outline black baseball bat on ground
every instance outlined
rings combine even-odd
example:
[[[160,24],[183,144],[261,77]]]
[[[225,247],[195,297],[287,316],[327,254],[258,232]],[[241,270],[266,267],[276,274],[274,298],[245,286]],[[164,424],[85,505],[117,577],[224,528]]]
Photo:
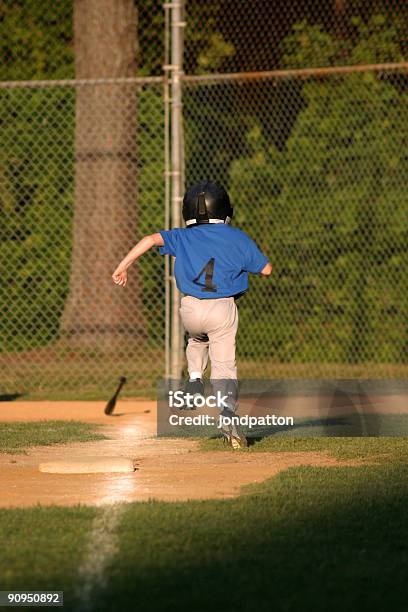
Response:
[[[126,382],[126,377],[122,376],[121,376],[119,380],[119,384],[114,394],[107,404],[104,411],[106,415],[111,415],[115,407],[118,396],[123,386]]]

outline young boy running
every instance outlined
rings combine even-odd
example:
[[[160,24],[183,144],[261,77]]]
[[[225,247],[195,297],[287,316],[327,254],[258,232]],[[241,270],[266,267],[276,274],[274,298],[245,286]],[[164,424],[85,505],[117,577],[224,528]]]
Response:
[[[160,253],[176,257],[174,271],[178,288],[184,295],[181,301],[180,313],[183,324],[189,335],[186,353],[189,376],[185,391],[194,395],[204,393],[203,375],[209,359],[211,363],[211,381],[214,389],[231,396],[229,408],[224,415],[233,414],[235,410],[237,381],[235,342],[238,325],[238,313],[235,300],[248,290],[248,272],[268,276],[272,273],[272,266],[251,238],[244,232],[230,225],[233,212],[228,195],[224,188],[213,182],[203,181],[192,186],[184,195],[182,212],[186,227],[162,231],[145,237],[129,252],[112,275],[113,282],[124,287],[127,282],[127,270],[132,263],[153,246],[160,247]],[[224,437],[233,448],[239,448],[246,445],[246,440],[233,425],[223,429]]]

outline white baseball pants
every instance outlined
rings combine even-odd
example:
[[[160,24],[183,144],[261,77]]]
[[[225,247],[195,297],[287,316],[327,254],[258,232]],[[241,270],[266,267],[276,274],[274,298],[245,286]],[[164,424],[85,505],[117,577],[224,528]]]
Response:
[[[211,380],[237,380],[236,353],[236,335],[238,327],[238,310],[233,297],[213,299],[200,299],[190,296],[184,296],[181,301],[180,313],[184,327],[189,334],[189,338],[186,353],[190,378],[202,377],[210,357],[211,367]]]

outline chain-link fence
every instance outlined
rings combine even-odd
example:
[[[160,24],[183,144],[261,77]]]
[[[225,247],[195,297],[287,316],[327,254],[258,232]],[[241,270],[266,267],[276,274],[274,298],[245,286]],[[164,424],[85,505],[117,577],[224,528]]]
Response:
[[[162,0],[87,0],[83,2],[72,0],[51,0],[45,3],[40,0],[2,0],[0,7],[0,80],[72,79],[78,77],[75,61],[78,55],[75,48],[75,39],[81,26],[87,26],[87,36],[96,38],[96,33],[102,46],[109,47],[114,30],[123,37],[133,36],[134,52],[132,74],[126,76],[145,75],[162,75],[164,45],[164,17]],[[111,64],[110,75],[92,74],[98,78],[104,76],[115,77]],[[113,64],[121,55],[112,58]]]
[[[112,284],[111,273],[137,239],[164,226],[164,189],[163,98],[161,86],[112,83],[106,84],[85,83],[73,86],[0,88],[1,144],[1,313],[1,365],[3,394],[28,390],[90,394],[123,373],[128,375],[130,393],[151,386],[153,380],[164,373],[164,262],[152,252],[146,255],[141,266],[130,269],[128,286],[124,290]]]
[[[238,348],[240,376],[370,376],[406,377],[408,343],[407,318],[407,222],[404,180],[407,170],[407,119],[406,6],[398,2],[314,2],[280,3],[187,0],[185,14],[183,100],[185,183],[211,177],[228,187],[235,209],[234,223],[249,233],[270,257],[275,269],[271,279],[252,278],[250,292],[239,301],[240,325]],[[39,397],[100,397],[120,374],[128,377],[127,393],[144,393],[165,370],[166,283],[164,259],[151,251],[131,271],[126,289],[114,286],[109,275],[139,237],[162,228],[166,222],[165,203],[168,185],[168,99],[163,97],[163,63],[166,59],[165,22],[162,1],[62,0],[45,6],[37,0],[19,1],[4,0],[0,8],[0,42],[3,59],[0,88],[0,303],[0,394],[10,395],[28,392]]]
[[[406,55],[407,43],[408,4],[400,0],[293,0],[289,2],[282,0],[267,1],[263,0],[208,0],[204,2],[186,0],[186,21],[184,67],[186,74],[231,73],[274,70],[288,65],[289,56],[292,68],[346,65],[357,63],[396,61],[396,50],[400,58]],[[358,49],[357,45],[363,34],[366,39],[371,38],[371,50],[365,46]]]
[[[274,273],[270,279],[252,279],[250,292],[240,300],[239,362],[240,374],[248,377],[277,376],[405,376],[408,355],[407,330],[408,297],[407,204],[404,183],[408,168],[406,111],[407,105],[406,77],[399,72],[365,70],[357,73],[333,74],[305,78],[283,77],[243,80],[218,79],[214,83],[191,82],[184,95],[186,113],[187,177],[216,176],[228,187],[234,207],[234,222],[255,239],[274,264]]]

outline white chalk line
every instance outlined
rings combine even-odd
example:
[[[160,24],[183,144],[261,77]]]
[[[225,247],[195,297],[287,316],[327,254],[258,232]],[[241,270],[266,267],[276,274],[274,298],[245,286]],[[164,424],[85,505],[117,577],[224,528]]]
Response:
[[[117,537],[115,531],[121,520],[126,504],[122,503],[116,503],[111,505],[103,506],[101,511],[94,520],[85,549],[84,557],[82,562],[78,569],[78,576],[79,580],[78,585],[75,591],[75,595],[78,605],[75,609],[79,612],[89,612],[96,607],[101,593],[106,585],[107,580],[106,575],[106,570],[108,565],[119,549]]]

